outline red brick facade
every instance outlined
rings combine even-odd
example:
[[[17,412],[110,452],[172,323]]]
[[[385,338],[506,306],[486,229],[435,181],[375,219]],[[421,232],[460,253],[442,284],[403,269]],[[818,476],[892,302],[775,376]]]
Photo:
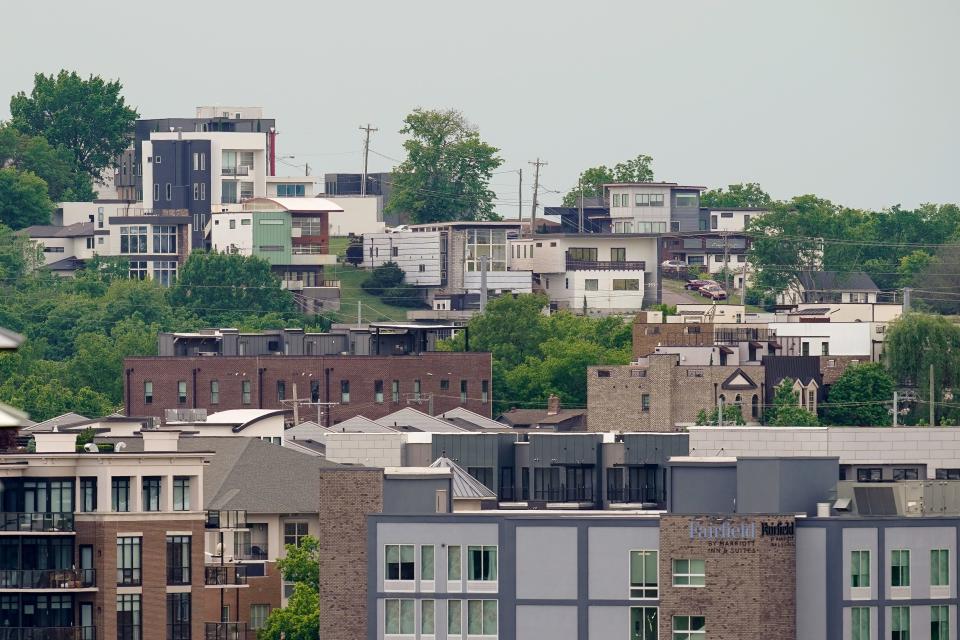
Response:
[[[274,562],[266,562],[265,567],[265,575],[261,577],[247,577],[247,587],[222,589],[216,588],[205,589],[201,610],[204,621],[215,621],[220,619],[221,609],[221,591],[223,595],[222,605],[230,607],[230,620],[250,624],[250,613],[251,605],[268,605],[270,611],[282,606],[282,585],[281,574]],[[248,638],[255,632],[248,627]]]
[[[125,404],[127,416],[164,416],[164,409],[187,408],[204,408],[210,413],[231,409],[252,408],[276,409],[291,407],[280,405],[277,383],[282,381],[286,399],[293,398],[295,383],[298,398],[315,397],[318,402],[338,403],[330,409],[330,425],[360,414],[374,420],[406,406],[415,389],[415,380],[419,380],[421,397],[432,394],[434,415],[461,406],[488,417],[492,414],[492,380],[491,357],[489,353],[455,353],[438,352],[404,356],[352,356],[146,357],[125,359]],[[211,380],[219,384],[219,402],[211,404]],[[186,403],[178,402],[178,384],[181,380],[186,383]],[[153,394],[151,403],[145,403],[144,384],[152,381]],[[342,382],[349,383],[349,403],[341,403]],[[399,398],[394,402],[392,395],[392,383],[399,380]],[[243,403],[244,382],[249,382],[249,403]],[[376,381],[382,382],[382,402],[377,402]],[[461,382],[466,382],[466,402],[461,402]],[[426,412],[429,406],[425,402],[414,407]],[[301,419],[316,419],[314,414]]]

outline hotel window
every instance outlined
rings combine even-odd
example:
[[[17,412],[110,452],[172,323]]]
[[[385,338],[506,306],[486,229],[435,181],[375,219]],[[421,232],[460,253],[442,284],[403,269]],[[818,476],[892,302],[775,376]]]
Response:
[[[584,291],[598,291],[599,287],[598,286],[598,279],[584,279]]]
[[[185,404],[187,401],[187,382],[182,380],[177,383],[178,394],[177,401],[180,404]]]
[[[481,380],[481,401],[484,405],[488,402],[489,392],[489,380]]]
[[[173,511],[190,511],[190,477],[186,476],[175,476],[173,479]]]
[[[210,383],[210,404],[219,404],[219,382],[216,380],[212,380]]]
[[[424,581],[433,581],[435,573],[435,549],[433,545],[424,545],[420,547],[420,558],[421,560],[420,579]]]
[[[148,226],[144,225],[138,225],[134,226],[120,226],[120,254],[148,254],[147,235]]]
[[[309,531],[307,522],[286,522],[284,525],[284,545],[294,545],[295,547],[299,547],[302,539],[308,535]]]
[[[241,381],[242,401],[243,404],[248,405],[251,403],[251,382],[248,380]]]
[[[447,581],[459,581],[462,579],[461,568],[461,547],[458,545],[452,545],[447,547]]]
[[[851,587],[854,588],[870,587],[870,550],[855,550],[851,552],[851,562],[850,566],[851,576]]]
[[[270,604],[250,604],[250,614],[249,618],[250,622],[250,628],[253,630],[258,630],[263,628],[270,611]]]
[[[641,410],[644,412],[650,412],[650,394],[644,392],[641,396]]]
[[[672,640],[705,640],[706,636],[705,616],[674,616],[672,622]]]
[[[141,640],[142,636],[141,601],[141,594],[123,594],[117,596],[116,606],[117,616],[117,640]]]
[[[949,640],[950,636],[949,629],[949,607],[945,605],[937,605],[931,606],[930,613],[930,640]]]
[[[930,553],[930,586],[947,586],[950,584],[949,575],[950,571],[949,558],[949,549],[933,549]]]
[[[658,550],[635,550],[630,552],[630,599],[656,599],[658,595]]]
[[[448,636],[456,636],[458,637],[462,635],[462,600],[448,600],[447,605],[447,628]]]
[[[400,389],[400,385],[399,380],[393,380],[391,384],[391,399],[393,403],[399,402]]]
[[[498,553],[497,546],[468,546],[468,580],[473,581],[497,581],[497,563]]]
[[[498,604],[496,600],[467,600],[467,632],[468,636],[496,636],[498,633],[498,615],[497,606]]]
[[[385,624],[384,629],[385,635],[404,635],[415,636],[415,600],[409,599],[387,599],[385,602]]]
[[[468,381],[464,380],[460,380],[460,402],[464,404],[467,400],[468,392]]]
[[[113,477],[111,481],[111,501],[112,511],[117,512],[130,512],[129,498],[130,488],[130,477]]]
[[[153,253],[158,254],[177,254],[177,229],[176,225],[152,225],[152,233]]]
[[[152,404],[153,400],[153,385],[152,381],[144,381],[144,404]]]
[[[141,582],[141,568],[142,564],[141,545],[142,541],[141,537],[117,537],[117,586],[139,586]]]
[[[896,606],[891,608],[891,640],[910,640],[910,606]]]
[[[415,580],[415,545],[386,545],[385,550],[386,569],[385,580]]]
[[[375,403],[382,404],[384,401],[384,395],[383,380],[376,380],[374,383],[374,389]]]
[[[655,607],[631,607],[630,612],[630,640],[658,640],[658,609]]]
[[[910,550],[891,550],[891,587],[910,587]]]
[[[882,481],[882,468],[859,468],[857,471],[857,482],[878,482]]]
[[[626,261],[626,248],[610,248],[610,262],[622,262]]]
[[[143,478],[142,483],[142,491],[143,511],[160,511],[161,478],[157,476],[148,476]]]
[[[341,380],[340,384],[341,396],[341,404],[350,404],[350,382],[347,380]]]
[[[167,558],[167,585],[189,585],[191,581],[191,536],[167,536],[166,542]]]
[[[97,508],[97,477],[84,477],[80,479],[80,508],[81,512],[94,512]]]
[[[435,633],[435,600],[420,600],[421,614],[420,634],[424,636],[433,636]]]
[[[191,593],[187,592],[185,593],[173,593],[167,594],[167,640],[191,640]]]
[[[705,586],[705,560],[699,559],[673,559],[672,564],[673,587],[701,587]]]
[[[851,610],[851,640],[872,640],[870,631],[871,625],[871,616],[870,608],[866,607],[853,607]]]
[[[574,261],[591,262],[596,262],[598,259],[598,250],[595,248],[584,248],[572,247],[567,250],[567,254],[570,260]]]

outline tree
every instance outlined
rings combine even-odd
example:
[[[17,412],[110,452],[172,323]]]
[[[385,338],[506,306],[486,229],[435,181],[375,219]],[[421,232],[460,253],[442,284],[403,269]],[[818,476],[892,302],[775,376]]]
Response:
[[[831,425],[882,426],[889,423],[888,403],[892,400],[895,382],[881,363],[863,363],[848,367],[836,382],[830,388],[829,400],[824,412],[825,420]]]
[[[730,184],[727,189],[719,188],[706,191],[700,197],[700,206],[709,208],[766,208],[772,205],[773,201],[769,194],[762,190],[758,183]]]
[[[768,425],[775,426],[819,426],[819,420],[815,414],[800,406],[799,393],[793,389],[794,379],[784,378],[775,388],[774,392],[773,405],[765,412],[764,417]]]
[[[494,209],[494,192],[488,187],[492,172],[504,162],[497,154],[500,150],[480,140],[478,130],[457,110],[428,110],[417,108],[406,117],[400,133],[409,136],[404,145],[408,157],[393,171],[393,192],[385,210],[389,212],[408,212],[415,223],[424,223],[457,220],[488,220],[497,219]]]
[[[726,404],[723,406],[722,419],[723,426],[741,426],[746,424],[742,414],[740,406],[735,404]],[[714,407],[709,411],[702,409],[698,412],[696,419],[696,426],[715,426],[719,425],[721,416],[719,407]]]
[[[568,207],[578,206],[580,195],[580,187],[582,183],[584,199],[591,198],[600,198],[604,197],[603,184],[620,183],[653,182],[654,177],[652,166],[653,157],[641,154],[632,159],[616,164],[612,169],[604,165],[589,168],[580,173],[577,186],[569,191],[563,198],[563,206]]]
[[[39,245],[23,234],[16,234],[7,226],[0,224],[0,281],[16,281],[43,264],[43,257],[42,250]]]
[[[540,355],[540,344],[545,341],[548,335],[546,329],[548,320],[543,314],[543,310],[550,302],[542,293],[516,296],[502,296],[488,302],[484,313],[474,316],[468,324],[471,351],[490,351],[493,359],[505,366],[511,368],[521,364],[527,357]],[[464,337],[461,332],[452,342],[452,350],[464,351]]]
[[[10,167],[0,169],[0,223],[16,230],[33,225],[48,224],[54,205],[48,196],[47,185],[42,179],[30,172],[22,172]]]
[[[378,296],[382,296],[386,290],[396,287],[402,284],[405,276],[404,272],[396,263],[391,261],[383,264],[373,269],[370,274],[361,284],[361,288],[372,295]]]
[[[278,569],[282,572],[285,581],[305,584],[314,591],[319,590],[319,540],[313,536],[306,536],[300,539],[299,546],[291,544],[286,545],[286,556],[278,561]]]
[[[288,603],[287,607],[271,611],[263,628],[258,633],[258,640],[279,640],[282,634],[286,640],[316,640],[319,634],[319,541],[314,536],[306,536],[300,540],[299,546],[291,544],[286,545],[286,556],[277,563],[285,581],[294,583],[294,592]]]
[[[889,370],[897,384],[916,387],[918,397],[925,402],[930,402],[929,388],[931,367],[933,371],[935,392],[938,396],[945,388],[956,389],[960,380],[960,327],[942,316],[913,312],[902,316],[887,327],[884,353]],[[940,406],[940,412],[956,419],[956,408]],[[917,409],[921,416],[927,416],[929,405],[925,404]]]
[[[73,154],[77,169],[96,182],[102,182],[101,170],[105,167],[113,166],[115,160],[128,146],[138,112],[127,106],[121,92],[122,86],[118,80],[105,81],[98,75],[84,79],[75,72],[61,71],[56,75],[34,74],[34,86],[29,96],[21,91],[10,99],[11,124],[25,134],[44,137],[54,148],[61,145]]]
[[[54,149],[43,136],[32,136],[21,133],[8,124],[0,126],[0,165],[34,173],[46,182],[50,199],[54,202],[69,201],[86,201],[93,200],[95,196],[90,177],[77,169],[73,153],[61,146]]]

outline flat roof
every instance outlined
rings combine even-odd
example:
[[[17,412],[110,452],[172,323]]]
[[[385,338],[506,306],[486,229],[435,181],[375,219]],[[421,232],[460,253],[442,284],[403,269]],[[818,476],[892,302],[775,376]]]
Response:
[[[622,182],[620,183],[609,183],[602,185],[604,188],[617,187],[636,187],[640,186],[663,187],[668,187],[676,189],[707,190],[705,186],[681,185],[679,183],[665,182]]]

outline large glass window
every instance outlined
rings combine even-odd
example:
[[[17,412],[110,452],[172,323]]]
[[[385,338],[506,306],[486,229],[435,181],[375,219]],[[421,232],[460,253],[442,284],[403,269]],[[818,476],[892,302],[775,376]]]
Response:
[[[488,258],[487,271],[506,271],[506,250],[507,242],[505,229],[468,229],[466,233],[466,268],[467,272],[481,271],[481,259]]]
[[[250,627],[253,630],[258,630],[263,628],[270,611],[270,604],[251,604],[250,607],[250,617],[249,615]]]
[[[305,197],[305,184],[277,184],[277,197]]]
[[[80,510],[83,512],[92,512],[97,510],[97,477],[84,477],[80,479]]]
[[[615,291],[640,291],[639,279],[612,279],[612,289]]]
[[[630,640],[658,640],[658,611],[656,607],[631,607],[630,612]]]
[[[177,254],[177,225],[152,225],[152,232],[153,254]]]
[[[434,561],[435,557],[435,547],[432,545],[424,545],[420,547],[421,569],[420,579],[426,581],[433,581],[435,573]]]
[[[630,598],[653,599],[658,598],[658,550],[637,550],[630,552]]]
[[[447,547],[447,577],[448,581],[460,581],[462,578],[461,546],[457,545],[452,545]]]
[[[137,586],[141,585],[142,549],[142,537],[117,537],[117,586]]]
[[[851,640],[872,640],[871,635],[871,621],[870,608],[866,607],[853,607],[851,610]]]
[[[596,262],[598,258],[598,248],[588,248],[572,247],[567,250],[567,257],[572,261]]]
[[[674,559],[672,563],[673,575],[673,586],[684,587],[701,587],[705,586],[705,560],[701,559]]]
[[[292,219],[292,227],[295,229],[301,229],[301,236],[320,236],[324,234],[327,226],[322,218],[314,217],[297,217]]]
[[[238,202],[237,185],[236,181],[226,180],[221,181],[221,203],[226,204],[234,204]]]
[[[129,493],[130,493],[130,477],[113,477],[111,480],[111,503],[112,511],[117,512],[126,512],[130,511]]]
[[[415,635],[415,600],[409,599],[387,599],[385,602],[385,620],[384,631],[386,635]]]
[[[891,550],[891,587],[910,587],[910,550]]]
[[[447,630],[449,636],[458,636],[462,635],[462,600],[449,600],[447,603]]]
[[[385,551],[386,565],[386,571],[385,576],[387,580],[415,580],[415,545],[386,545]]]
[[[190,511],[190,477],[186,476],[175,476],[173,479],[173,511]]]
[[[930,636],[931,640],[949,640],[950,636],[949,627],[949,607],[945,605],[936,605],[931,607],[930,612],[930,626],[931,632]]]
[[[870,587],[870,550],[855,550],[851,552],[851,588]]]
[[[141,594],[122,594],[117,596],[117,640],[141,640],[142,636],[141,601]]]
[[[153,261],[153,277],[156,282],[163,286],[170,286],[174,284],[176,280],[178,266],[176,260],[165,260],[161,261]]]
[[[931,586],[948,586],[950,583],[949,574],[950,576],[949,553],[949,549],[933,549],[930,553],[930,582]]]
[[[191,536],[167,536],[167,585],[189,585],[191,581]]]
[[[141,260],[132,260],[128,262],[128,270],[130,279],[146,280],[148,274],[147,267],[147,261]]]
[[[497,581],[497,559],[498,555],[497,546],[468,546],[468,580],[473,581]]]
[[[191,595],[188,591],[187,593],[171,593],[167,594],[167,640],[191,640]]]
[[[468,600],[467,605],[467,631],[468,635],[496,636],[498,632],[498,613],[496,600]]]
[[[420,634],[426,636],[433,636],[435,633],[435,601],[431,599],[431,600],[420,600],[421,612],[421,617]]]
[[[157,476],[147,476],[142,479],[142,507],[143,511],[161,511],[161,505],[160,498],[161,492],[161,478]]]
[[[147,225],[136,225],[132,226],[120,226],[120,254],[145,254],[149,252],[147,241]]]
[[[910,606],[895,606],[891,608],[891,640],[910,640]]]
[[[302,539],[308,535],[308,522],[284,522],[284,545],[293,545],[299,547]]]
[[[672,640],[705,640],[706,636],[705,616],[673,616],[672,627]]]

